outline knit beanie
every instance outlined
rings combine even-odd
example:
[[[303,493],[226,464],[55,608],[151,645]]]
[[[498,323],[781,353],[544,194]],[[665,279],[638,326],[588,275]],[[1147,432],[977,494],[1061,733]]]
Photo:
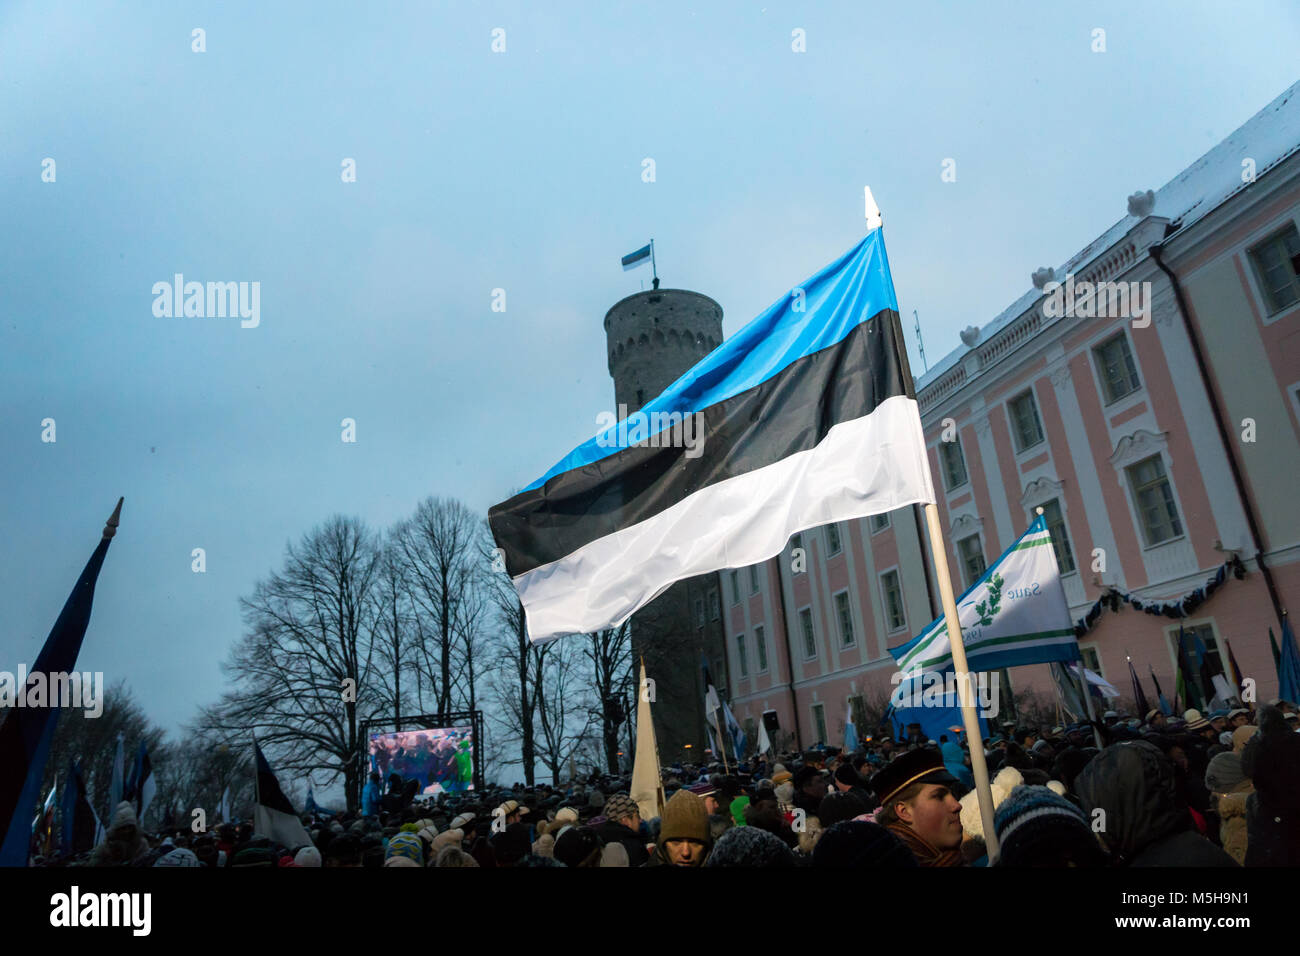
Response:
[[[875,822],[855,821],[842,821],[827,829],[817,843],[812,855],[812,866],[817,867],[844,868],[874,868],[917,867],[917,861],[912,852],[889,830]]]
[[[663,811],[659,839],[660,845],[670,840],[688,839],[707,845],[710,841],[709,819],[703,800],[687,790],[680,790],[667,802]]]
[[[417,834],[406,832],[400,832],[390,838],[385,854],[385,862],[395,857],[404,857],[409,859],[417,866],[423,866],[423,844]]]
[[[725,832],[717,842],[704,865],[706,867],[794,867],[796,863],[794,855],[782,841],[771,833],[752,827],[734,827]]]
[[[167,867],[171,866],[188,867],[201,867],[202,865],[195,854],[187,848],[177,848],[159,857],[154,863],[154,867]]]
[[[1206,787],[1215,793],[1229,793],[1246,779],[1242,766],[1240,753],[1224,752],[1216,755],[1209,761],[1205,776]]]
[[[1083,811],[1045,786],[1017,786],[995,811],[994,823],[1001,849],[1000,864],[1013,867],[1024,866],[1063,865],[1066,861],[1081,866],[1098,866],[1104,864],[1104,855]]]
[[[295,862],[298,867],[314,867],[318,868],[322,866],[322,859],[320,851],[314,846],[305,846],[297,851],[295,858]]]

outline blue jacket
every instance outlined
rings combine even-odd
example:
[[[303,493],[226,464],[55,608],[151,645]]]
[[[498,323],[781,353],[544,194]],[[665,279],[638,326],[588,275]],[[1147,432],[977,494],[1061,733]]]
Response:
[[[362,809],[362,816],[373,816],[378,814],[381,797],[381,791],[379,785],[371,779],[367,784],[363,792]]]

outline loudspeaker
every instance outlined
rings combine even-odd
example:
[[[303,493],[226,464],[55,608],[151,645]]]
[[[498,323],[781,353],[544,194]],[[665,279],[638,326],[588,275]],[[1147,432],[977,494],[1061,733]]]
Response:
[[[762,717],[765,728],[770,736],[776,734],[780,729],[777,711],[769,710],[763,713]]]

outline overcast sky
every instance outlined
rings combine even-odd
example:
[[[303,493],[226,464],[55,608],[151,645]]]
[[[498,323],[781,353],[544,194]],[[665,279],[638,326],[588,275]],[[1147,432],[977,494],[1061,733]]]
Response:
[[[32,662],[119,495],[126,498],[121,528],[103,570],[79,667],[126,679],[152,718],[173,732],[224,687],[219,665],[242,630],[238,599],[281,562],[285,545],[337,511],[386,527],[430,493],[458,497],[480,512],[535,478],[596,429],[596,414],[613,406],[602,321],[607,308],[649,281],[649,269],[624,274],[617,259],[654,238],[662,285],[702,291],[723,305],[727,335],[863,236],[862,186],[870,184],[881,206],[914,372],[922,371],[910,325],[918,309],[931,365],[958,345],[958,330],[986,323],[1026,290],[1035,267],[1059,264],[1124,215],[1128,194],[1165,183],[1294,82],[1300,15],[1294,2],[1261,0],[1244,16],[1211,2],[1097,5],[787,3],[49,3],[0,3],[0,483],[4,563],[0,581],[0,670]],[[178,273],[193,281],[260,282],[260,325],[243,329],[238,318],[155,317],[153,285]],[[340,441],[342,418],[356,420],[356,444]],[[191,572],[192,549],[206,549],[207,573]],[[44,418],[56,420],[56,443],[41,442]],[[505,29],[505,53],[491,52],[493,28]],[[356,160],[356,183],[341,182],[344,159]],[[494,288],[506,289],[506,312],[491,311]],[[194,28],[206,30],[206,53],[192,52]],[[806,53],[792,52],[794,29],[806,31]],[[940,180],[946,158],[956,160],[956,182]],[[656,182],[641,181],[644,158],[654,159]],[[1093,52],[1093,29],[1105,29],[1105,53]],[[54,159],[55,182],[42,182],[44,159]]]

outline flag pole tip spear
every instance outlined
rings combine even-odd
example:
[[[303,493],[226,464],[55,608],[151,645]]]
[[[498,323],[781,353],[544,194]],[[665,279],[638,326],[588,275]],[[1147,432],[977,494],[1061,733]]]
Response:
[[[107,521],[102,535],[103,539],[109,539],[113,538],[120,523],[120,515],[124,499],[120,497],[113,512]]]

